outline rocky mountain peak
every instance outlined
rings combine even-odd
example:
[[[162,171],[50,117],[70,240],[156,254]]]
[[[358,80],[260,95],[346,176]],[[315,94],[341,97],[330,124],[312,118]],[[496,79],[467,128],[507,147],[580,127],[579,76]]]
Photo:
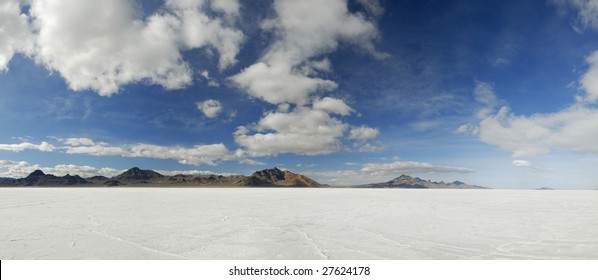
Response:
[[[284,180],[285,174],[285,173],[276,167],[275,167],[271,169],[267,169],[259,171],[254,172],[251,176],[263,181],[272,182],[283,180]]]
[[[243,178],[236,183],[237,185],[252,186],[276,186],[299,187],[320,187],[321,185],[307,177],[292,172],[287,170],[283,171],[275,167],[273,168],[254,172],[251,176]]]
[[[160,178],[164,177],[163,175],[159,173],[152,170],[143,170],[137,167],[134,167],[130,169],[115,177],[114,178],[114,179],[119,180],[148,180],[156,178]]]
[[[30,178],[43,176],[47,175],[42,171],[40,170],[36,170],[34,171],[25,178]]]

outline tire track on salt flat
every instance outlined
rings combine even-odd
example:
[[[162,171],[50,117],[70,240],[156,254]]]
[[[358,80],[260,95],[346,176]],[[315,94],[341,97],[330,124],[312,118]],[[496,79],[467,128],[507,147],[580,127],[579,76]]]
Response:
[[[164,251],[148,247],[147,247],[136,242],[131,241],[123,239],[119,237],[108,234],[95,230],[91,230],[91,232],[115,241],[120,242],[127,244],[132,245],[137,247],[151,252],[169,256],[174,258],[181,259],[189,259],[185,257],[184,256]]]

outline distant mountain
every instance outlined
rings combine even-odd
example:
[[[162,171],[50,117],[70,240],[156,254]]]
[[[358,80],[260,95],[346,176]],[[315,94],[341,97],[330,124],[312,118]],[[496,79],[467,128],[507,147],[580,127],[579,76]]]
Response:
[[[166,176],[152,170],[144,170],[134,167],[116,176],[108,178],[104,176],[95,176],[84,179],[77,175],[66,175],[61,177],[50,174],[46,174],[40,170],[36,170],[24,178],[17,179],[5,178],[0,179],[0,186],[72,186],[79,185],[98,186],[149,185],[157,187],[196,186],[227,186],[250,187],[328,187],[328,185],[323,185],[303,175],[276,168],[260,170],[255,172],[249,176],[237,175],[226,176],[213,174],[209,175],[189,175],[179,174],[172,176]],[[436,189],[484,189],[484,187],[466,184],[460,181],[455,181],[451,183],[435,182],[405,175],[401,176],[387,182],[354,186],[362,188],[416,188],[421,189],[425,188]]]
[[[474,185],[470,185],[459,181],[455,181],[451,183],[427,181],[417,177],[413,177],[406,175],[402,175],[387,182],[371,184],[361,185],[355,187],[372,188],[406,188],[429,189],[487,189],[487,188]]]
[[[0,182],[11,182],[16,180],[14,178],[0,177]]]
[[[152,170],[142,170],[138,167],[134,167],[130,169],[117,176],[113,177],[114,180],[127,182],[128,181],[146,181],[164,178],[165,176],[159,173]]]
[[[166,182],[169,184],[199,185],[227,185],[231,186],[246,176],[237,175],[233,175],[227,176],[211,174],[209,175],[188,175],[178,174],[176,175],[167,177]]]
[[[255,172],[250,176],[243,178],[234,184],[244,186],[272,186],[295,187],[321,187],[322,185],[315,181],[303,175],[297,174],[287,170],[283,171],[275,167],[276,168],[271,169],[267,169]]]
[[[89,182],[81,177],[77,175],[72,176],[68,174],[61,177],[50,174],[46,174],[40,170],[36,170],[29,175],[27,177],[10,181],[3,181],[2,183],[3,185],[26,186],[51,186],[74,185],[80,185],[89,184]]]
[[[91,181],[104,181],[110,179],[104,176],[94,176],[92,177],[86,178],[86,180]]]

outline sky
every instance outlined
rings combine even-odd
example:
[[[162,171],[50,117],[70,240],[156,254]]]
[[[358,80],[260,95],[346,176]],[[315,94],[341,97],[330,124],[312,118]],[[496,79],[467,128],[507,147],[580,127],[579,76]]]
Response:
[[[210,0],[127,1],[115,0],[98,1],[0,0],[0,177],[22,178],[37,168],[54,175],[112,176],[134,166],[169,174],[246,174],[276,166],[306,175],[324,184],[341,185],[381,182],[406,174],[436,181],[461,181],[487,187],[525,189],[545,187],[561,189],[598,189],[598,63],[598,0],[500,1],[281,0],[269,1]]]

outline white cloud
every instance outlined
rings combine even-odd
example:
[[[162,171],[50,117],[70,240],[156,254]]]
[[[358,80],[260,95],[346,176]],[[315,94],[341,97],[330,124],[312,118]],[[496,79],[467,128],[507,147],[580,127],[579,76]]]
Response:
[[[182,51],[199,48],[207,48],[218,53],[220,70],[224,69],[236,63],[236,56],[244,39],[243,33],[234,26],[234,20],[239,14],[239,3],[233,0],[196,1],[168,1],[154,14],[145,16],[133,1],[108,0],[104,1],[82,0],[73,2],[42,0],[31,0],[29,15],[22,15],[15,1],[5,2],[0,7],[0,38],[3,43],[0,47],[0,70],[5,68],[15,51],[26,53],[49,70],[59,72],[72,90],[91,89],[106,97],[115,93],[124,85],[142,81],[163,86],[167,89],[176,89],[191,85],[193,77],[189,64],[183,60]]]
[[[376,143],[374,144],[361,141],[360,141],[353,143],[353,147],[357,149],[357,151],[362,152],[376,152],[384,150],[386,146],[380,143]]]
[[[598,130],[598,109],[587,105],[598,100],[598,59],[598,53],[594,53],[588,59],[591,68],[581,78],[582,89],[585,90],[586,97],[580,99],[587,102],[579,102],[557,112],[527,115],[518,115],[510,111],[509,107],[503,106],[497,111],[495,107],[499,104],[492,88],[488,84],[478,82],[474,91],[475,99],[484,106],[478,113],[479,125],[465,124],[457,128],[457,132],[479,136],[480,140],[488,144],[494,145],[505,151],[511,152],[513,157],[527,157],[547,154],[553,149],[559,149],[584,153],[598,153]]]
[[[351,128],[351,129],[349,133],[348,139],[357,140],[367,140],[374,139],[378,137],[380,133],[378,129],[377,128],[373,128],[362,125],[363,126],[355,127]]]
[[[511,112],[509,107],[505,106],[495,111],[498,106],[492,87],[485,83],[478,82],[474,94],[476,101],[485,106],[477,115],[480,120],[478,125],[465,124],[457,129],[457,132],[477,134],[482,141],[512,153],[512,157],[528,157],[546,154],[552,150],[557,149],[577,152],[583,154],[593,154],[598,153],[598,111],[592,104],[598,102],[598,50],[586,58],[589,68],[580,78],[580,88],[584,94],[576,98],[577,102],[562,110],[551,113],[521,115]],[[570,0],[572,1],[552,1],[558,4],[569,4],[578,9],[583,22],[588,26],[598,29],[598,1]],[[519,167],[533,167],[530,163],[524,160],[517,160],[512,163]],[[541,170],[534,167],[535,170]]]
[[[100,168],[89,166],[82,166],[70,164],[61,164],[50,167],[43,167],[37,164],[33,164],[23,161],[0,160],[0,177],[20,178],[28,176],[29,174],[38,169],[47,174],[52,174],[58,176],[63,176],[67,174],[74,175],[78,175],[85,178],[99,175],[109,177],[117,175],[125,171],[106,167]]]
[[[332,117],[325,112],[304,107],[299,107],[290,113],[280,112],[271,112],[265,115],[252,130],[257,131],[251,135],[249,128],[242,126],[237,129],[234,136],[237,143],[247,149],[248,153],[252,156],[259,156],[276,155],[284,153],[291,153],[305,155],[314,155],[327,154],[338,151],[341,147],[341,143],[340,139],[343,135],[348,125]]]
[[[383,8],[378,0],[357,0],[355,1],[363,6],[364,6],[368,13],[375,17],[380,17],[384,12],[384,8]]]
[[[465,134],[477,135],[477,131],[476,133],[475,130],[476,126],[468,123],[469,124],[464,124],[460,126],[456,129],[455,130],[456,133]]]
[[[476,81],[476,85],[473,93],[474,95],[475,100],[480,103],[489,107],[495,107],[497,100],[496,95],[495,97],[493,86],[487,83],[479,81]]]
[[[598,1],[594,0],[551,0],[551,2],[557,5],[564,6],[568,5],[574,8],[578,13],[579,19],[584,26],[592,28],[598,30]]]
[[[179,175],[177,174],[188,175],[220,175],[225,176],[236,175],[238,174],[228,173],[218,173],[206,170],[153,170],[163,175],[170,176]]]
[[[220,102],[216,100],[210,99],[207,100],[196,104],[198,109],[207,117],[209,118],[213,118],[217,117],[220,112],[222,112],[223,108]]]
[[[586,73],[582,77],[580,81],[581,87],[586,93],[585,101],[590,103],[594,103],[598,101],[598,51],[594,51],[590,56],[588,56],[586,60],[590,67]],[[597,6],[598,9],[598,3]]]
[[[479,127],[479,136],[482,141],[489,144],[495,145],[504,150],[512,152],[514,157],[527,157],[545,154],[554,148],[573,151],[581,153],[598,153],[598,110],[578,105],[574,105],[564,110],[549,114],[537,114],[530,116],[512,114],[508,107],[501,108],[498,113],[481,120]]]
[[[320,110],[339,115],[344,116],[350,115],[354,110],[350,107],[342,100],[328,97],[323,97],[325,98],[315,100],[313,103],[313,108],[319,110]]]
[[[347,139],[354,140],[353,145],[354,149],[360,152],[376,152],[384,150],[387,147],[379,141],[375,141],[375,143],[371,143],[367,141],[369,141],[378,138],[380,134],[379,129],[363,125],[358,127],[352,127],[349,132]]]
[[[71,146],[90,146],[95,145],[95,143],[92,139],[88,138],[68,138],[62,140],[63,143],[68,145]]]
[[[518,167],[530,167],[531,165],[530,161],[526,160],[513,160],[512,163],[513,166]]]
[[[237,16],[239,15],[240,5],[238,1],[236,0],[211,0],[210,3],[213,10],[222,12],[230,16]]]
[[[274,2],[275,18],[264,20],[262,24],[262,30],[274,32],[276,39],[271,45],[265,54],[259,61],[243,70],[230,78],[238,87],[244,89],[251,95],[273,104],[288,103],[303,105],[307,103],[311,94],[317,91],[329,91],[336,88],[337,84],[333,81],[316,77],[319,71],[328,72],[331,68],[329,60],[320,57],[336,50],[341,42],[355,45],[379,57],[385,56],[376,51],[372,43],[378,36],[378,31],[374,23],[368,20],[360,13],[352,13],[348,10],[346,0],[319,1],[315,0],[303,1],[281,0]]]
[[[277,155],[284,153],[291,153],[305,155],[317,155],[335,152],[342,148],[342,139],[349,125],[331,116],[333,114],[344,116],[349,115],[355,111],[342,100],[329,97],[317,97],[313,96],[337,89],[337,83],[320,75],[332,72],[332,64],[327,55],[337,50],[341,44],[355,46],[379,59],[387,56],[376,51],[373,44],[379,35],[375,22],[368,18],[361,12],[349,12],[347,0],[319,1],[315,0],[303,1],[279,0],[274,2],[275,16],[260,23],[263,31],[274,33],[274,40],[261,58],[256,62],[230,78],[234,84],[252,96],[278,106],[278,112],[269,112],[254,126],[240,126],[234,134],[235,141],[247,150],[248,154],[255,156]],[[382,12],[378,2],[372,1],[364,1],[362,5],[372,13]],[[370,143],[360,143],[358,149],[362,150],[373,149]],[[353,139],[362,141],[371,137],[365,134]],[[377,134],[377,130],[371,129],[363,133]]]
[[[89,138],[90,142],[80,143],[79,138],[60,139],[66,146],[60,148],[69,154],[85,154],[97,156],[143,157],[147,158],[168,159],[173,159],[182,164],[197,165],[215,165],[217,161],[226,160],[232,160],[241,159],[233,157],[223,143],[206,145],[196,145],[192,147],[168,146],[163,146],[141,143],[117,146],[113,146],[103,142],[95,142]]]
[[[21,8],[20,1],[10,0],[3,0],[0,4],[0,71],[4,71],[8,70],[8,63],[16,52],[29,52],[31,47],[33,46],[33,39],[26,15],[21,14]]]
[[[234,83],[241,88],[245,90],[251,95],[273,104],[279,104],[285,102],[302,105],[306,103],[310,94],[316,90],[327,91],[337,88],[337,84],[333,81],[309,77],[295,72],[287,65],[269,64],[265,62],[259,62],[245,69],[241,73],[236,75],[231,78]]]
[[[437,166],[427,163],[423,162],[403,161],[397,161],[390,163],[371,163],[363,164],[360,171],[365,172],[370,172],[378,174],[384,174],[391,173],[395,174],[408,173],[471,173],[475,171],[471,169],[463,167],[441,166]]]
[[[494,91],[494,87],[490,84],[485,82],[480,81],[476,81],[475,86],[473,93],[475,101],[481,105],[477,113],[477,117],[481,119],[486,117],[496,112],[496,109],[504,103],[504,102],[498,99]],[[471,129],[470,132],[475,132],[475,129]]]
[[[0,150],[18,152],[20,152],[24,150],[36,150],[43,151],[47,152],[52,151],[56,148],[55,147],[47,142],[43,141],[39,144],[35,144],[27,142],[23,142],[18,144],[0,144]]]

